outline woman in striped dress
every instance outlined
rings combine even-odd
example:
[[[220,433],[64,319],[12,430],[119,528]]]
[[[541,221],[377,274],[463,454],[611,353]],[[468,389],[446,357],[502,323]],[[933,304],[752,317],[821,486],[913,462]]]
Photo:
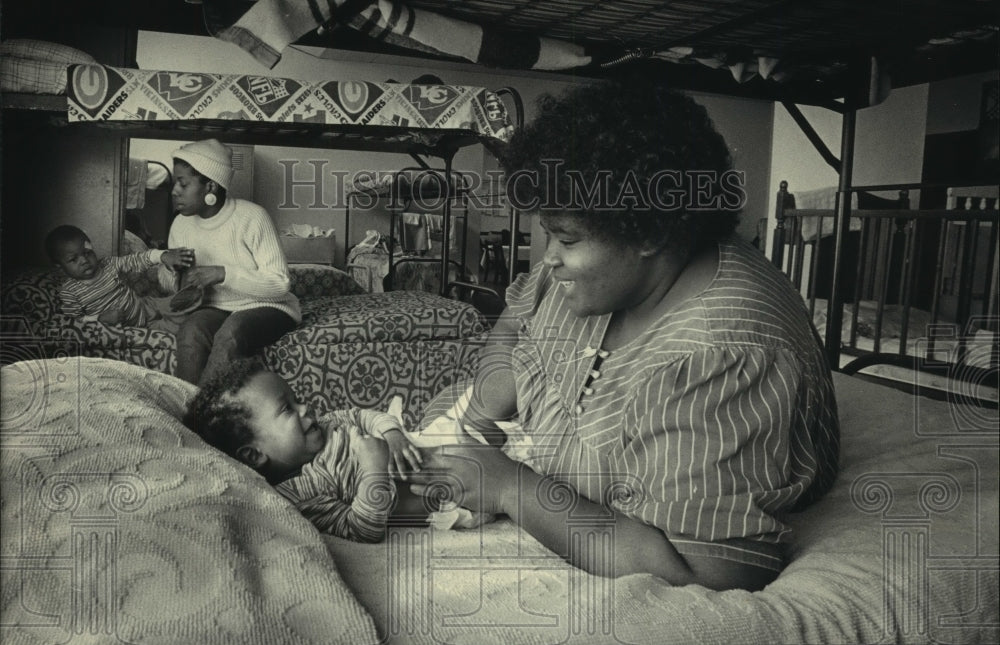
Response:
[[[515,417],[528,440],[518,462],[493,445],[442,449],[426,457],[415,492],[440,494],[442,485],[471,510],[505,515],[577,567],[606,577],[648,572],[675,584],[697,583],[713,588],[760,588],[773,580],[784,565],[784,545],[791,536],[781,516],[818,498],[831,486],[837,470],[839,427],[830,371],[802,301],[785,278],[757,250],[733,236],[742,191],[725,144],[701,106],[678,93],[651,87],[648,80],[577,88],[562,99],[544,99],[535,122],[516,136],[504,158],[511,173],[511,199],[538,213],[547,239],[543,261],[508,287],[506,309],[483,352],[473,400],[463,422],[497,444],[506,439],[493,422]]]

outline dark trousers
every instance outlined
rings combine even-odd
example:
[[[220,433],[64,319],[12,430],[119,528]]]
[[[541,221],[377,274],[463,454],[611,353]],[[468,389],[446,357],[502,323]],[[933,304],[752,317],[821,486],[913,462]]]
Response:
[[[229,312],[214,308],[199,309],[189,315],[181,324],[177,334],[177,357],[176,376],[196,385],[202,384],[220,369],[237,359],[251,356],[297,326],[295,320],[285,312],[272,307],[260,307],[242,311]]]

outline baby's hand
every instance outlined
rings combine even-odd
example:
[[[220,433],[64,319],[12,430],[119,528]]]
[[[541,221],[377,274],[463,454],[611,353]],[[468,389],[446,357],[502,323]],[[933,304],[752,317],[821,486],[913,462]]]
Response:
[[[350,431],[351,443],[351,452],[358,464],[362,473],[368,474],[387,473],[388,451],[385,443],[379,439],[361,434],[357,429],[352,427]]]
[[[195,253],[193,249],[185,247],[170,249],[163,252],[160,259],[162,264],[166,265],[175,270],[177,270],[193,266],[195,262]]]
[[[388,465],[390,474],[403,480],[407,479],[407,471],[419,472],[422,461],[422,456],[419,449],[408,440],[401,429],[394,429],[386,432],[383,436],[389,450],[389,460]]]
[[[100,322],[107,325],[118,325],[124,318],[124,312],[120,309],[113,309],[101,313],[97,319]]]

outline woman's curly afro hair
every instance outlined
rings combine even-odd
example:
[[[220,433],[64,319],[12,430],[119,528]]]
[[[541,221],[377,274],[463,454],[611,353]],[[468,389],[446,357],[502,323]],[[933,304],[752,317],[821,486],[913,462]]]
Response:
[[[600,237],[631,245],[645,241],[691,247],[720,239],[732,233],[738,221],[738,204],[731,197],[742,194],[742,185],[726,199],[720,198],[706,208],[701,200],[694,209],[690,200],[723,195],[722,176],[732,179],[730,154],[724,140],[715,129],[705,109],[689,97],[658,85],[648,78],[626,77],[573,88],[559,98],[547,94],[538,99],[538,117],[516,134],[502,152],[501,161],[509,177],[508,194],[516,204],[532,204],[535,212],[554,212],[582,217],[586,228]],[[598,185],[606,179],[608,201],[601,202],[581,197]],[[637,189],[650,198],[629,201],[627,195],[637,195]],[[518,173],[532,179],[513,180]],[[703,176],[692,184],[692,173]]]

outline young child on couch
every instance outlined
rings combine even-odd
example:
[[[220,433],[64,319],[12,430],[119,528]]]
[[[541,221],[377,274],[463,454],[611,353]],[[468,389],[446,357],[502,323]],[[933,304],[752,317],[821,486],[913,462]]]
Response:
[[[60,292],[63,313],[85,321],[94,320],[110,325],[147,326],[172,331],[171,323],[163,318],[164,305],[157,304],[159,299],[140,296],[122,280],[122,274],[141,271],[159,262],[177,270],[192,266],[195,261],[193,250],[188,248],[161,250],[154,249],[129,255],[98,258],[86,233],[75,225],[61,225],[51,230],[45,238],[45,249],[51,261],[62,269],[67,277]]]
[[[393,477],[405,480],[408,472],[420,470],[422,455],[397,418],[386,412],[355,408],[334,411],[317,418],[309,405],[299,402],[287,382],[252,358],[237,361],[208,380],[190,403],[183,421],[209,444],[255,469],[321,531],[360,542],[377,542],[384,539],[389,517],[427,517],[423,499],[410,493],[406,486],[397,491]],[[476,526],[492,518],[472,516],[456,523],[454,507],[444,511],[447,528]],[[438,514],[436,510],[427,518],[433,525]]]

